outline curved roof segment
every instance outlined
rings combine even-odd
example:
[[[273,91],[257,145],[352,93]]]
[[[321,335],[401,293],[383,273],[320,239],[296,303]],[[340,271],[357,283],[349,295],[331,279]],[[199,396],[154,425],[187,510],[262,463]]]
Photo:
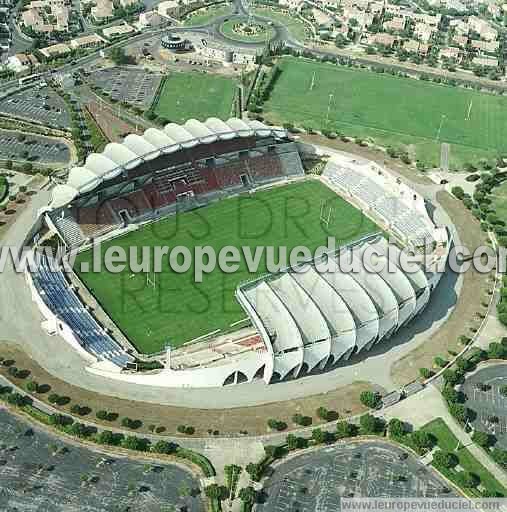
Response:
[[[250,298],[250,302],[271,334],[265,343],[274,347],[274,369],[278,372],[276,357],[291,353],[302,344],[303,352],[302,363],[310,370],[318,365],[322,367],[330,360],[348,359],[352,353],[371,348],[376,343],[387,339],[401,326],[413,317],[417,309],[425,304],[427,286],[420,288],[421,304],[417,303],[416,292],[412,282],[399,267],[391,262],[389,255],[390,244],[379,235],[373,235],[344,247],[327,257],[328,265],[322,265],[316,261],[288,269],[276,275],[261,278],[238,288]],[[424,284],[421,278],[425,274],[421,271],[414,280]],[[291,361],[282,365],[288,373]],[[278,371],[282,377],[285,371]]]
[[[271,127],[255,120],[251,121],[232,118],[225,121],[215,118],[210,118],[203,123],[195,119],[190,119],[183,125],[172,123],[167,124],[163,129],[149,128],[143,135],[131,134],[126,137],[122,143],[109,143],[101,154],[91,153],[82,167],[75,167],[70,171],[68,181],[65,186],[75,190],[71,195],[68,190],[57,190],[62,184],[53,189],[53,196],[59,200],[50,204],[50,208],[62,207],[62,197],[72,197],[69,201],[82,194],[90,192],[104,181],[115,178],[126,170],[131,170],[142,163],[156,158],[163,154],[169,154],[184,149],[189,149],[201,144],[209,144],[219,140],[229,140],[241,137],[265,137],[270,136],[281,138],[288,136],[283,128]]]

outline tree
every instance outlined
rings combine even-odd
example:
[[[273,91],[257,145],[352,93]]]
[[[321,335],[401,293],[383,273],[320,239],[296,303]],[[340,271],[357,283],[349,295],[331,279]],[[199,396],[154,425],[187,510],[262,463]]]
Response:
[[[381,395],[377,392],[367,391],[363,391],[360,396],[360,400],[362,404],[372,409],[374,409],[378,408],[381,403]]]
[[[410,439],[412,443],[416,449],[416,451],[421,453],[431,448],[433,444],[433,439],[429,433],[419,430],[410,434]]]
[[[449,411],[453,417],[459,421],[460,423],[465,424],[470,418],[470,410],[463,405],[458,403],[449,403]]]
[[[312,438],[316,444],[321,444],[328,443],[331,439],[330,433],[326,431],[319,428],[312,430]]]
[[[434,362],[435,366],[437,366],[441,368],[445,367],[448,363],[449,362],[439,356],[437,356],[434,358]]]
[[[252,480],[257,482],[261,480],[262,474],[262,466],[259,464],[254,463],[250,463],[246,466],[245,470],[250,476]]]
[[[357,431],[357,427],[354,425],[345,421],[339,421],[336,426],[336,437],[339,439],[347,438],[356,436]]]
[[[500,387],[500,392],[503,396],[507,397],[507,385],[505,385]]]
[[[360,422],[361,430],[366,434],[374,434],[380,432],[384,428],[383,422],[374,416],[370,414],[366,414],[360,417]]]
[[[488,351],[488,355],[489,359],[502,359],[506,358],[507,351],[506,347],[501,344],[502,343],[493,342],[489,344]]]
[[[320,406],[316,411],[317,416],[321,419],[325,421],[328,421],[329,413],[328,409],[324,407]]]
[[[114,444],[114,433],[108,430],[104,430],[98,434],[96,438],[98,443],[103,444],[110,445]]]
[[[152,450],[153,452],[157,453],[166,454],[170,454],[175,453],[177,449],[177,445],[174,443],[163,440],[159,440],[153,445]]]
[[[397,438],[403,437],[406,433],[406,431],[405,424],[400,420],[396,418],[394,418],[389,421],[388,426],[388,432],[390,437]]]
[[[441,468],[449,469],[454,467],[458,464],[459,460],[457,456],[450,452],[446,452],[441,450],[437,450],[433,455],[433,461],[435,465]]]
[[[27,382],[26,387],[27,391],[31,393],[36,393],[38,390],[38,383],[35,381],[31,380]]]
[[[304,426],[308,426],[312,424],[312,418],[309,416],[305,416],[301,414],[297,413],[292,416],[292,422],[297,425]]]
[[[126,55],[125,50],[122,48],[117,47],[112,49],[110,53],[110,57],[113,62],[117,65],[122,65],[135,64],[134,57]]]
[[[282,456],[283,454],[281,447],[274,445],[268,445],[264,447],[265,452],[267,457],[274,459],[276,459]]]
[[[248,487],[243,488],[239,491],[238,495],[240,499],[242,502],[251,504],[255,503],[255,502],[257,498],[257,493],[253,487],[252,486],[248,486]]]
[[[442,374],[443,378],[447,385],[454,386],[462,381],[463,376],[459,373],[448,368],[448,369],[444,370]]]
[[[491,455],[495,462],[496,462],[504,468],[507,468],[507,451],[499,448],[495,448],[491,451]]]
[[[302,437],[299,437],[293,434],[288,434],[286,440],[287,448],[289,451],[293,451],[299,449],[305,448],[308,444],[306,439]]]
[[[423,379],[427,379],[429,378],[434,374],[430,369],[426,368],[420,368],[419,371],[420,374]]]
[[[474,432],[471,438],[473,442],[484,448],[488,448],[493,444],[492,440],[493,442],[492,436],[484,432],[478,431],[474,431]]]
[[[473,488],[477,487],[480,483],[480,479],[476,474],[466,471],[462,471],[464,472],[461,472],[456,475],[462,487],[471,488]]]
[[[452,187],[451,191],[454,196],[459,199],[463,199],[465,195],[463,188],[459,186],[455,186],[453,187]]]
[[[457,391],[452,387],[447,385],[446,387],[445,385],[442,391],[442,394],[446,401],[450,403],[463,401],[462,400],[462,394]]]
[[[223,498],[224,494],[224,488],[215,483],[214,483],[205,487],[205,493],[208,498],[213,499],[221,500]]]

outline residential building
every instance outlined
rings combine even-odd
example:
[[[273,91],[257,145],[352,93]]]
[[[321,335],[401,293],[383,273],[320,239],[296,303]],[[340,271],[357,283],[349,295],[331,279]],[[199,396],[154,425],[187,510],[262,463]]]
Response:
[[[397,42],[398,38],[395,36],[385,33],[379,33],[375,34],[371,34],[368,36],[367,43],[371,45],[381,45],[390,48],[394,46]]]
[[[405,25],[406,23],[405,18],[401,17],[396,17],[392,19],[383,23],[383,28],[388,31],[392,31],[399,32],[403,31],[405,29]]]
[[[140,29],[147,27],[154,27],[162,25],[166,23],[167,21],[165,17],[160,15],[156,10],[149,11],[143,12],[139,14],[139,19],[137,25]]]
[[[157,11],[160,16],[167,17],[171,17],[177,10],[179,5],[177,1],[175,0],[166,0],[157,5]]]
[[[488,57],[474,57],[472,60],[472,64],[476,66],[487,67],[495,68],[498,67],[498,61],[496,58]]]
[[[98,47],[104,45],[107,41],[98,35],[97,33],[92,34],[76,38],[70,41],[70,45],[72,49],[82,49]]]
[[[450,59],[454,59],[455,61],[459,61],[461,55],[461,51],[460,48],[454,47],[446,47],[448,48],[443,48],[440,52],[440,57],[443,58]]]
[[[482,19],[475,16],[470,16],[468,20],[468,25],[470,29],[479,34],[480,37],[488,41],[493,41],[497,39],[498,35],[497,30],[492,27],[488,22]]]
[[[109,27],[102,30],[104,37],[111,39],[117,38],[136,31],[136,30],[133,26],[126,24]]]
[[[17,73],[19,73],[30,70],[39,65],[38,59],[32,54],[18,53],[8,58],[7,63],[7,68]]]
[[[407,51],[407,52],[414,53],[418,54],[424,57],[428,54],[429,49],[429,45],[415,40],[410,40],[403,43],[403,49]]]
[[[468,42],[468,37],[464,35],[455,35],[452,40],[453,44],[461,48],[465,48]]]
[[[428,42],[431,38],[436,29],[424,23],[416,23],[415,27],[414,28],[414,36],[421,40],[423,42]]]
[[[51,58],[61,56],[70,53],[71,49],[69,45],[63,43],[59,43],[39,50],[42,55],[47,58]]]
[[[499,41],[490,41],[472,40],[470,44],[472,48],[477,50],[482,53],[487,53],[494,54],[498,51],[499,47]]]
[[[94,19],[98,21],[101,21],[112,17],[114,8],[113,4],[111,0],[97,0],[95,6],[91,10],[91,14]]]

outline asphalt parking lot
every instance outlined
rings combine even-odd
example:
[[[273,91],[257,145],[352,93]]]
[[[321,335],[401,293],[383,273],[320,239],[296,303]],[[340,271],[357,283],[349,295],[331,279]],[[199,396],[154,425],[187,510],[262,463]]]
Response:
[[[123,458],[111,457],[60,440],[23,422],[0,408],[0,510],[7,512],[21,511],[44,512],[102,512],[117,511],[156,512],[174,510],[186,510],[190,512],[202,512],[204,508],[200,497],[181,497],[182,489],[198,489],[198,483],[190,474],[176,466],[147,464]]]
[[[289,460],[276,468],[264,487],[265,495],[264,503],[260,504],[256,510],[267,512],[333,512],[341,510],[341,497],[426,497],[453,496],[446,484],[432,469],[423,465],[410,455],[406,457],[403,450],[386,443],[373,441],[365,443],[345,443],[301,455]]]
[[[57,128],[66,128],[70,127],[70,116],[65,103],[54,91],[47,87],[41,88],[33,88],[8,97],[0,103],[0,112],[9,114],[29,120],[33,120]]]
[[[461,389],[466,397],[466,406],[476,413],[476,416],[472,423],[473,427],[478,430],[489,433],[495,436],[500,447],[507,450],[507,398],[502,395],[500,391],[502,387],[507,385],[507,365],[503,364],[485,367],[467,378]],[[483,384],[486,388],[480,389],[477,384]]]
[[[152,73],[148,73],[141,69],[128,69],[115,67],[92,72],[89,78],[90,82],[103,90],[104,93],[109,94],[112,99],[120,102],[124,102],[144,108],[148,108],[151,104],[161,81],[163,75]]]
[[[4,130],[0,130],[0,159],[21,160],[59,164],[65,163],[70,160],[70,154],[68,146],[53,139],[35,135],[27,135],[23,137],[19,134],[15,132]]]

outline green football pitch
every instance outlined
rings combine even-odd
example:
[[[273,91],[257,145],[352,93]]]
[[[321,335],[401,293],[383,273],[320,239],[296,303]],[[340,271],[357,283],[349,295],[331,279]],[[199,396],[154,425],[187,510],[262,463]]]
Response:
[[[434,84],[429,82],[337,66],[332,64],[287,57],[280,61],[281,72],[270,98],[263,107],[267,117],[277,122],[291,122],[301,126],[332,130],[355,136],[371,136],[376,140],[386,140],[394,145],[405,136],[412,136],[412,141],[423,146],[438,146],[444,142],[469,149],[468,156],[486,149],[496,153],[507,149],[507,98],[460,88]]]
[[[128,251],[128,247],[185,246],[193,253],[193,247],[209,245],[218,253],[224,246],[250,246],[253,253],[257,246],[286,247],[288,255],[292,248],[301,245],[308,247],[312,252],[320,245],[326,245],[328,236],[335,236],[337,246],[377,230],[376,226],[358,210],[316,180],[299,183],[229,198],[205,207],[167,218],[101,245],[102,255],[110,246],[119,246]],[[234,293],[237,285],[266,272],[266,260],[264,256],[255,275],[250,274],[243,257],[238,272],[224,273],[219,269],[204,275],[202,283],[194,283],[193,265],[186,273],[178,274],[171,270],[166,260],[161,273],[156,273],[155,286],[147,284],[146,274],[132,275],[128,269],[121,273],[79,273],[81,262],[92,262],[92,250],[78,254],[75,267],[83,282],[94,295],[112,319],[142,354],[160,351],[168,341],[174,347],[219,329],[223,332],[232,329],[231,325],[245,318],[245,314],[235,299]],[[326,212],[332,211],[328,228],[321,224],[321,207],[324,203]]]
[[[183,123],[189,119],[193,118],[203,121],[210,117],[217,117],[223,119],[227,119],[231,116],[231,112],[235,88],[234,80],[223,76],[191,72],[189,73],[172,73],[165,81],[159,96],[154,107],[155,114],[172,122]]]

